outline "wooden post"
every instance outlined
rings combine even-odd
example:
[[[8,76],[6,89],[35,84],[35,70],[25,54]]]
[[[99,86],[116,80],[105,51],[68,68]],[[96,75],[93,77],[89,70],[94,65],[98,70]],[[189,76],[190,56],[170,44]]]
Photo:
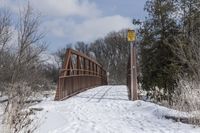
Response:
[[[132,62],[132,70],[131,68],[132,72],[131,76],[133,76],[132,81],[131,79],[133,86],[132,84],[133,88],[132,95],[133,95],[132,100],[137,100],[138,99],[137,90],[138,89],[137,86],[137,68],[136,70],[137,66],[136,60],[137,62],[136,54],[136,50],[135,41],[132,45],[132,59],[133,57]]]
[[[130,43],[130,52],[131,54],[130,61],[131,81],[130,92],[131,100],[136,100],[138,99],[137,92],[137,77],[136,62],[136,45],[135,47],[136,34],[134,30],[128,30],[128,32],[127,36],[128,40]]]

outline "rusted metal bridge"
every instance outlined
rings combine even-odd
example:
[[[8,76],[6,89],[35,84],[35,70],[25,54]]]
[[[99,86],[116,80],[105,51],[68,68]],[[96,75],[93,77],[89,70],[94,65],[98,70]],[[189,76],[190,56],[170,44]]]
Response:
[[[103,66],[93,59],[80,52],[76,51],[72,49],[67,49],[65,57],[65,59],[63,67],[60,71],[58,83],[56,93],[55,100],[64,100],[76,94],[96,86],[107,85],[107,73],[103,68]],[[138,99],[137,98],[137,92],[134,92],[134,90],[131,90],[131,78],[130,68],[131,70],[130,63],[130,58],[128,62],[127,73],[127,84],[129,95],[129,99],[134,100]],[[133,82],[136,86],[136,80],[133,80]],[[131,99],[134,95],[135,99]],[[136,75],[136,72],[132,73]],[[136,67],[136,61],[134,64],[135,64]]]
[[[106,72],[103,68],[98,62],[82,53],[71,49],[67,49],[66,56],[65,54],[65,59],[63,67],[60,71],[58,83],[56,93],[55,100],[63,100],[68,98],[78,93],[86,90],[87,89],[97,86],[103,85],[107,85],[107,79]]]

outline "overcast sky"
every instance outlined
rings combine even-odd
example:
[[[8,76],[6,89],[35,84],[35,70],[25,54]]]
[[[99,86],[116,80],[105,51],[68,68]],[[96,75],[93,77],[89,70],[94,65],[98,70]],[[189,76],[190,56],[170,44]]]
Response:
[[[42,28],[47,34],[45,39],[49,45],[49,50],[54,51],[65,46],[65,45],[69,43],[73,43],[79,41],[91,42],[100,37],[104,37],[108,33],[112,31],[118,31],[125,28],[133,28],[132,22],[132,18],[141,19],[145,18],[145,12],[143,11],[144,5],[146,0],[29,0],[31,5],[35,10],[39,11],[42,15]],[[0,0],[0,7],[7,7],[11,9],[14,13],[18,12],[20,7],[27,4],[27,0]]]

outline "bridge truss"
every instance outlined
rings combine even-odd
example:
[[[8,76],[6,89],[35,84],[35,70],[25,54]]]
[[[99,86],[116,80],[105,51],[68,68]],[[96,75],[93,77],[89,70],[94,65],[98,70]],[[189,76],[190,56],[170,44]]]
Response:
[[[62,69],[60,70],[59,79],[56,92],[55,100],[63,100],[68,98],[80,92],[84,91],[89,88],[102,85],[107,85],[107,79],[106,72],[103,68],[98,62],[82,53],[74,50],[72,49],[67,49],[66,53],[65,58],[64,64]]]

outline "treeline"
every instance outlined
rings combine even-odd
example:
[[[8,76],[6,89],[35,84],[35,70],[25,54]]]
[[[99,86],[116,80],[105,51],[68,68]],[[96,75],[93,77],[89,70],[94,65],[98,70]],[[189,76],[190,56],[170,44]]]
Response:
[[[139,59],[141,71],[141,80],[142,88],[146,90],[159,93],[159,96],[157,96],[157,100],[166,99],[168,100],[170,105],[177,104],[177,102],[181,102],[182,106],[186,109],[190,109],[191,102],[196,100],[191,98],[189,102],[188,96],[192,94],[194,97],[198,97],[197,95],[199,91],[200,79],[200,0],[148,0],[145,6],[145,11],[147,11],[148,15],[144,21],[133,20],[133,24],[140,24],[140,29],[138,30],[139,36],[140,49],[139,53],[140,57]],[[195,104],[195,108],[199,108],[199,105]],[[193,94],[192,91],[196,91],[195,96]]]
[[[59,57],[59,61],[57,62],[61,62],[61,67],[64,62],[64,56],[67,48],[72,48],[83,53],[84,53],[92,58],[93,58],[103,65],[104,69],[107,70],[108,74],[108,80],[109,84],[126,84],[127,70],[127,66],[130,48],[129,50],[129,42],[127,42],[127,30],[121,30],[123,31],[109,33],[108,35],[101,39],[98,39],[93,42],[89,44],[82,42],[78,42],[72,45],[73,44],[69,44],[64,48],[59,50],[54,54]]]

